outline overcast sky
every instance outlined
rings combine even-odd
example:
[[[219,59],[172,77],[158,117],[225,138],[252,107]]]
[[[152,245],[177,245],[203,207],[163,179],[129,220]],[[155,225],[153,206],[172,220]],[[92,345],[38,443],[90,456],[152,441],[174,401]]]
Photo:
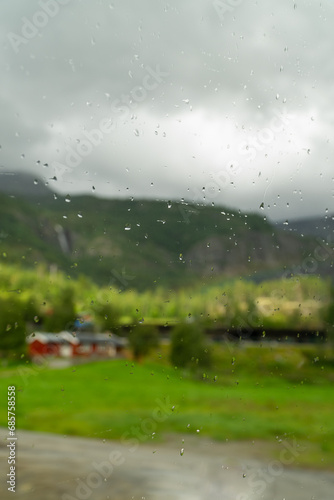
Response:
[[[333,213],[334,167],[333,141],[334,137],[334,3],[330,0],[231,0],[222,1],[200,0],[44,0],[36,1],[17,0],[0,4],[0,19],[2,42],[1,131],[0,171],[4,176],[21,169],[43,178],[52,189],[64,194],[88,192],[103,197],[151,198],[213,203],[249,211],[259,211],[274,220]]]

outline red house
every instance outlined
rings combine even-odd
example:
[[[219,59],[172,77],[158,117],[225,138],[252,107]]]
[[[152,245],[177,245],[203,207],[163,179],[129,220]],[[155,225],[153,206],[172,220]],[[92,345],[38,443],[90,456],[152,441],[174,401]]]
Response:
[[[28,350],[30,357],[43,356],[48,356],[68,358],[78,357],[111,358],[121,354],[127,343],[126,339],[110,334],[78,333],[74,335],[68,332],[62,332],[58,334],[52,333],[38,333],[27,336]]]

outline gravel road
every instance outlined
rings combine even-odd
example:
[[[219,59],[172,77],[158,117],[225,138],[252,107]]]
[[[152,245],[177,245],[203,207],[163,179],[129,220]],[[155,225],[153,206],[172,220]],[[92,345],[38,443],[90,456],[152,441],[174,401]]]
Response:
[[[197,436],[184,436],[184,444],[181,436],[171,436],[163,443],[153,441],[136,446],[129,441],[126,445],[114,441],[68,437],[43,433],[23,431],[17,433],[16,451],[16,494],[8,492],[5,475],[9,472],[7,438],[6,429],[1,429],[0,453],[1,469],[0,499],[17,498],[24,500],[206,500],[334,500],[334,473],[297,469],[295,464],[297,453],[293,448],[282,448],[282,461],[264,460],[266,444],[253,443],[219,443]]]

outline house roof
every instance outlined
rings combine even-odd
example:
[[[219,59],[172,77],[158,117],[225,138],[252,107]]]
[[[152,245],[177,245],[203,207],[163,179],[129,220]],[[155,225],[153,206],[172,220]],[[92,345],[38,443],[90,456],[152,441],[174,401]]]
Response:
[[[127,343],[127,339],[118,336],[114,334],[100,333],[80,332],[75,333],[75,338],[81,343],[86,343],[111,344],[119,346],[125,346]]]
[[[103,344],[121,346],[125,346],[127,343],[127,339],[118,336],[113,334],[109,334],[99,333],[98,334],[85,332],[79,332],[74,335],[72,333],[65,331],[58,333],[48,333],[46,332],[34,333],[26,337],[26,341],[30,344],[38,340],[41,343],[46,344],[50,343],[63,344],[69,343],[74,345],[85,344],[90,344],[94,343],[99,344]]]
[[[68,332],[52,333],[47,333],[42,332],[38,333],[33,333],[25,338],[28,344],[35,342],[36,340],[44,344],[50,343],[63,344],[69,343],[74,344],[79,344],[79,340],[75,338],[72,334]]]

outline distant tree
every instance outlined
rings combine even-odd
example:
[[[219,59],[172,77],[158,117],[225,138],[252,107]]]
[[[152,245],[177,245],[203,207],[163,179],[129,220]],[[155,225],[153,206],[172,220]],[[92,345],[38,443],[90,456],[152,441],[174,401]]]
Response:
[[[199,367],[202,368],[209,368],[211,365],[211,352],[206,340],[205,334],[197,324],[193,323],[181,323],[173,329],[171,337],[171,349],[170,358],[173,365],[178,367],[193,368]]]
[[[67,287],[63,288],[60,288],[56,296],[51,299],[51,307],[45,315],[43,323],[43,328],[49,332],[58,332],[65,329],[69,329],[73,326],[76,316],[74,294],[72,287]]]
[[[119,312],[115,306],[109,302],[97,302],[92,305],[91,309],[93,313],[98,329],[103,332],[108,331],[112,331],[116,330],[119,326],[119,322],[120,316]]]
[[[8,355],[9,353],[22,354],[26,349],[25,339],[27,334],[26,329],[26,304],[18,298],[13,296],[8,298],[2,297],[0,299],[0,352],[4,355]]]
[[[155,326],[147,325],[143,325],[139,324],[134,326],[130,332],[129,337],[129,343],[135,360],[139,360],[150,352],[151,349],[158,347],[159,343],[159,336],[157,328]]]
[[[327,332],[328,338],[333,344],[334,342],[334,285],[332,285],[330,291],[330,300],[329,304],[325,313],[326,330]]]

